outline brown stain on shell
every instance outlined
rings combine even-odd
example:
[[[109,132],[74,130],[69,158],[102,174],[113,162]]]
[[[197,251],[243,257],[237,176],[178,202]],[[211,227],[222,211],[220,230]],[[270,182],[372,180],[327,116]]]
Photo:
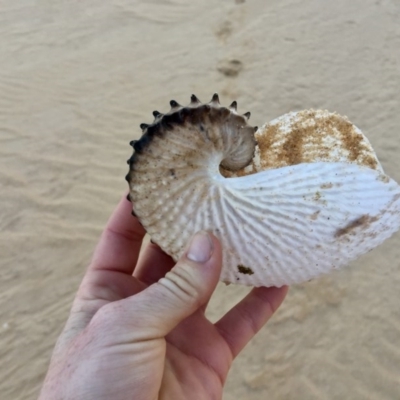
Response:
[[[321,211],[322,210],[319,210],[310,215],[310,219],[313,220],[317,220],[318,217]]]
[[[347,225],[344,227],[337,230],[335,234],[335,238],[339,238],[345,235],[352,234],[355,229],[358,228],[365,229],[369,227],[371,223],[372,223],[378,220],[378,217],[372,217],[368,215],[364,215],[352,221]]]
[[[303,144],[304,132],[300,129],[293,129],[293,130],[288,137],[283,145],[283,151],[282,156],[286,161],[288,165],[295,165],[301,163],[303,160]]]
[[[338,162],[345,158],[349,161],[375,169],[379,166],[372,149],[364,137],[346,117],[320,110],[304,110],[288,116],[284,119],[266,125],[264,129],[255,135],[259,146],[262,169],[277,168],[286,166],[319,161]]]
[[[268,125],[268,127],[267,128],[263,134],[258,136],[257,139],[258,145],[262,153],[268,152],[274,143],[279,132],[279,126],[277,125]]]
[[[241,264],[240,264],[236,267],[238,268],[238,272],[242,274],[249,275],[253,275],[254,273],[254,271],[249,267],[247,267]]]

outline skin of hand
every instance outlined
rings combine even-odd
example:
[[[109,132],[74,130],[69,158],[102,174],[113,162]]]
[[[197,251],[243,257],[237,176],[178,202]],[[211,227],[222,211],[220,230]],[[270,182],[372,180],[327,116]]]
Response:
[[[56,344],[45,381],[39,399],[44,400],[110,400],[124,400],[185,399],[200,400],[221,399],[224,384],[233,360],[260,328],[265,324],[282,302],[287,292],[287,288],[255,288],[214,325],[205,316],[205,308],[217,284],[222,264],[221,248],[217,238],[206,232],[199,232],[192,239],[182,257],[176,264],[156,244],[150,243],[138,259],[145,232],[137,219],[131,216],[131,203],[123,198],[107,224],[75,299],[66,325]]]

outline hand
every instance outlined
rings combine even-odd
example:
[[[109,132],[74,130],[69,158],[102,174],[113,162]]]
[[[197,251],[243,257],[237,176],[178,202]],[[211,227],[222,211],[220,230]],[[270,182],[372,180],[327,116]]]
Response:
[[[39,400],[52,400],[111,399],[116,400],[193,399],[221,399],[223,386],[233,360],[254,335],[268,320],[284,299],[288,288],[253,288],[248,295],[214,325],[205,316],[205,308],[217,284],[221,268],[221,250],[218,240],[204,231],[195,235],[185,253],[175,266],[173,260],[154,244],[149,244],[138,262],[139,251],[145,232],[136,218],[131,216],[131,204],[124,198],[119,204],[102,235],[90,265],[77,293],[69,318],[63,331],[57,342]]]

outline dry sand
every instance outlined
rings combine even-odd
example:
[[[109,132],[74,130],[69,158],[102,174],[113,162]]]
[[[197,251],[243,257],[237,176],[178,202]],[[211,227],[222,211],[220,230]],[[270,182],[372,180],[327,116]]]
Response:
[[[184,104],[194,92],[204,101],[217,91],[225,104],[237,98],[241,111],[252,111],[252,122],[257,126],[288,111],[312,107],[326,108],[346,115],[368,135],[387,173],[400,182],[400,2],[393,0],[314,0],[224,1],[154,0],[150,1],[0,0],[0,249],[1,253],[0,288],[0,398],[4,400],[31,399],[37,395],[51,352],[102,227],[127,186],[124,177],[131,152],[128,142],[140,134],[140,122],[150,122],[152,109],[167,110],[171,97]],[[292,288],[284,306],[237,359],[227,383],[224,399],[332,399],[400,399],[400,249],[399,234],[348,268],[322,279]],[[248,289],[220,286],[211,303],[210,314],[213,319],[236,302]]]

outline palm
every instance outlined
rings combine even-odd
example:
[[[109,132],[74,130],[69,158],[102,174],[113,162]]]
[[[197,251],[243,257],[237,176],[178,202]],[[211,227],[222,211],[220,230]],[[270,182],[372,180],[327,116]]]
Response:
[[[232,362],[233,356],[229,346],[214,324],[207,319],[203,310],[199,310],[183,321],[163,339],[153,341],[152,348],[146,349],[151,353],[162,354],[165,346],[165,359],[156,359],[153,364],[147,366],[150,371],[162,370],[162,381],[158,383],[160,387],[160,399],[181,399],[194,398],[193,392],[200,399],[220,398],[222,393],[223,385]],[[146,283],[132,276],[126,277],[117,272],[109,271],[97,271],[96,276],[97,285],[91,286],[90,298],[96,299],[92,304],[92,312],[95,316],[104,306],[113,304],[116,300],[120,300],[136,294],[147,287]],[[101,379],[106,385],[110,385],[118,378],[108,375]],[[110,344],[117,348],[120,344],[115,336]],[[126,370],[126,375],[131,375],[132,371]],[[113,289],[104,291],[105,286]],[[133,391],[134,387],[129,389]]]

